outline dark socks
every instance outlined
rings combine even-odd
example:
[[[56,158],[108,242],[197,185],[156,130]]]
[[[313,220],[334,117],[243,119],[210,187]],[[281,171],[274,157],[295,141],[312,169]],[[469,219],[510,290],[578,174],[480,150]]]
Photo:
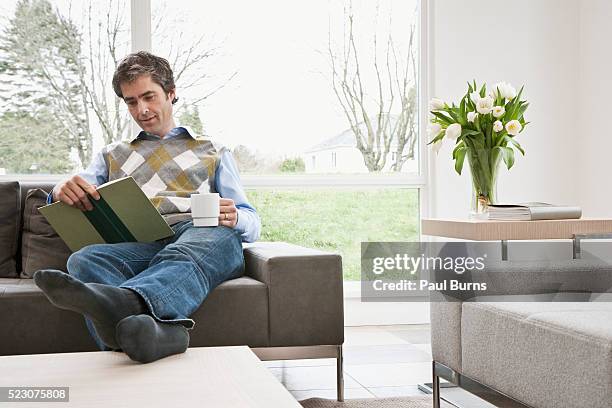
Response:
[[[151,315],[142,314],[134,316],[129,316],[123,319],[117,324],[116,331],[116,340],[121,348],[132,360],[144,363],[148,363],[165,357],[171,355],[185,352],[189,345],[189,335],[186,328],[179,324],[163,323],[157,322]]]
[[[64,272],[55,270],[39,270],[33,276],[35,283],[44,293],[51,303],[60,308],[74,311],[82,314],[91,319],[100,338],[107,346],[117,350],[119,346],[116,341],[115,328],[118,322],[128,316],[147,313],[148,309],[143,299],[136,293],[129,289],[96,283],[84,283]]]

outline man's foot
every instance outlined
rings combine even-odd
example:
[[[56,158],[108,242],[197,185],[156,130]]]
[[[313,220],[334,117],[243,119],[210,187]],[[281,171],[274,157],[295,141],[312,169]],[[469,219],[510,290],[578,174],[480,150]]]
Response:
[[[116,338],[117,342],[121,348],[132,360],[144,363],[148,363],[171,355],[185,352],[189,345],[189,335],[187,329],[180,324],[164,323],[157,322],[154,318],[146,314],[130,316],[123,319],[117,324],[116,331]]]
[[[91,319],[100,338],[107,346],[113,349],[119,348],[115,339],[115,327],[120,320],[128,316],[142,314],[148,311],[146,304],[138,294],[129,289],[96,283],[84,283],[66,273],[56,270],[40,270],[35,272],[33,278],[36,285],[41,289],[52,304],[59,308],[70,310],[80,313]]]

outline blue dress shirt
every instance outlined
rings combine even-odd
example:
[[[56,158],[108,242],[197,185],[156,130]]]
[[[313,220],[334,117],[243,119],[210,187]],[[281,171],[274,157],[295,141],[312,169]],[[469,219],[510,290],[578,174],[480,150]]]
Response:
[[[216,169],[214,184],[216,190],[222,198],[229,198],[233,200],[237,209],[238,214],[237,223],[234,228],[240,232],[244,242],[254,242],[260,237],[261,221],[254,207],[249,203],[240,181],[238,169],[231,153],[229,150],[225,150],[221,156]],[[83,172],[77,173],[88,182],[97,186],[108,182],[108,170],[101,150],[93,158],[89,166]],[[185,132],[193,137],[193,134],[187,126],[180,126],[172,129],[163,139],[169,139],[177,137]],[[52,194],[48,195],[47,202],[52,203]],[[136,138],[140,138],[144,133],[143,130]]]

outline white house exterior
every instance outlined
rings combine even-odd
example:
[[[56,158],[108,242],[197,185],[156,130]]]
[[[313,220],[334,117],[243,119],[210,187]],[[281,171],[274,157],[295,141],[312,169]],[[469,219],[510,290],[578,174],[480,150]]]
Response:
[[[324,141],[312,147],[304,152],[301,156],[305,164],[305,172],[314,174],[321,173],[368,173],[368,170],[364,162],[362,153],[356,148],[356,140],[352,130],[348,129],[339,134]],[[397,142],[391,144],[383,172],[387,172],[391,171],[391,167],[395,160],[395,152],[397,148]],[[414,172],[418,171],[417,161],[413,159],[406,162],[402,168],[402,172]],[[377,122],[373,121],[374,127]]]

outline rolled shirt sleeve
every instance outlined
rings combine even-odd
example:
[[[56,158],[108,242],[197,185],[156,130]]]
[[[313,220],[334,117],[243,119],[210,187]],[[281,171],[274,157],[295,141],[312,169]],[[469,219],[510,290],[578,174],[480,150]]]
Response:
[[[233,200],[238,212],[238,216],[237,223],[234,228],[240,232],[244,242],[254,242],[258,240],[260,236],[261,226],[260,218],[253,206],[249,203],[241,183],[237,166],[230,151],[227,150],[222,153],[215,175],[215,188],[222,198],[229,198]]]

